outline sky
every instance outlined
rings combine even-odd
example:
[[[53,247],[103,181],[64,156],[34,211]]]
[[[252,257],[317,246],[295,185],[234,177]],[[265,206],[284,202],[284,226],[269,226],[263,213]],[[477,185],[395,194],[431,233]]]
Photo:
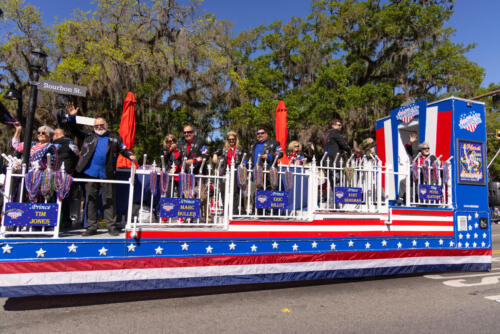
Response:
[[[490,83],[500,83],[500,67],[496,62],[500,54],[500,21],[498,17],[500,10],[500,0],[456,0],[455,11],[447,25],[457,30],[452,38],[453,42],[466,44],[476,43],[476,48],[467,53],[467,57],[485,69],[485,76],[482,86],[487,88]],[[232,22],[236,33],[262,24],[267,25],[279,19],[285,22],[292,17],[304,17],[311,11],[311,1],[304,0],[204,0],[201,10],[213,14],[219,19],[225,19]],[[26,2],[39,8],[42,14],[43,21],[47,24],[55,23],[56,17],[60,20],[69,18],[74,9],[79,8],[86,11],[95,8],[91,0],[26,0]]]

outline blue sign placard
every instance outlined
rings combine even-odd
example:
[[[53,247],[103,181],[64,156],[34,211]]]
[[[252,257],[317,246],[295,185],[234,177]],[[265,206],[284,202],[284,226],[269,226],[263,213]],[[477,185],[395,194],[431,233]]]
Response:
[[[288,193],[281,191],[276,191],[258,190],[256,193],[256,201],[255,205],[257,209],[277,209],[286,210],[288,207]]]
[[[200,218],[200,199],[171,198],[161,198],[160,207],[161,205],[160,216],[163,218]]]
[[[458,183],[464,184],[483,185],[485,184],[484,149],[483,143],[479,142],[464,140],[458,140]]]
[[[58,205],[55,203],[23,203],[9,202],[11,203],[6,203],[4,225],[7,226],[57,226],[58,210]]]
[[[441,201],[442,199],[442,190],[441,186],[437,185],[432,185],[420,184],[419,187],[419,199],[422,200]]]
[[[363,195],[362,188],[352,187],[336,187],[335,190],[335,203],[348,204],[358,204],[363,203]]]

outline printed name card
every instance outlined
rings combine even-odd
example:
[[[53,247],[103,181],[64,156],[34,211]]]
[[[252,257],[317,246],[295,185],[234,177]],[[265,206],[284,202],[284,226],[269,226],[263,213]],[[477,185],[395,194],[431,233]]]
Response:
[[[56,203],[23,203],[9,202],[11,203],[6,203],[4,225],[7,226],[57,226],[58,206]]]
[[[161,198],[161,205],[160,216],[163,218],[200,218],[200,199],[171,198]]]
[[[335,190],[335,203],[346,204],[359,204],[363,203],[363,193],[362,188],[352,187],[336,187]]]
[[[441,186],[435,185],[430,185],[420,184],[419,187],[419,196],[420,200],[442,201],[442,191]]]
[[[275,209],[286,210],[288,207],[288,193],[281,191],[276,191],[258,190],[256,193],[256,201],[255,205],[257,209]]]

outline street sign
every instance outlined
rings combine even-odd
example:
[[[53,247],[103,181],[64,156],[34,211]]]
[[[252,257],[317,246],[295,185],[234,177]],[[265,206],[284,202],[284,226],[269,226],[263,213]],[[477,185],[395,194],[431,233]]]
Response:
[[[87,88],[84,86],[80,86],[72,84],[58,82],[42,79],[38,81],[38,88],[41,90],[49,91],[61,94],[69,95],[73,95],[85,97]]]

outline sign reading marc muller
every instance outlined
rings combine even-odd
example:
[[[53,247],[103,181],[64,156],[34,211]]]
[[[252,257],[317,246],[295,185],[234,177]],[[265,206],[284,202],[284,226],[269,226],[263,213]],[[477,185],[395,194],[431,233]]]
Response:
[[[85,86],[81,86],[65,83],[58,82],[42,79],[39,82],[38,88],[42,90],[55,92],[61,94],[69,95],[73,95],[85,97],[87,88]]]

